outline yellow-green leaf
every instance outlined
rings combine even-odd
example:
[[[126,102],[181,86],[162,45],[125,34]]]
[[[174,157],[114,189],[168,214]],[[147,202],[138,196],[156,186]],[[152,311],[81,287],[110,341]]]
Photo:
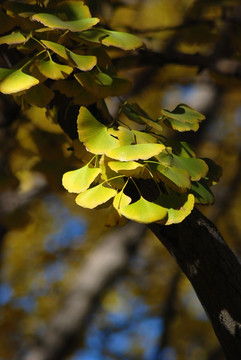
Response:
[[[146,224],[162,220],[166,218],[167,216],[167,210],[163,207],[147,200],[142,197],[139,197],[141,198],[137,201],[131,204],[121,208],[119,210],[120,213],[127,218],[141,223],[146,223]]]
[[[36,63],[36,65],[41,74],[42,74],[48,78],[55,80],[64,79],[70,75],[73,70],[73,68],[67,65],[58,64],[51,59],[46,61],[41,60],[37,60]]]
[[[119,145],[119,141],[111,135],[110,135],[106,126],[97,121],[93,115],[85,107],[81,107],[79,113],[77,121],[79,138],[81,142],[83,142],[87,149],[89,151],[95,154],[104,154],[111,149],[115,148]]]
[[[194,195],[185,193],[186,194],[177,194],[174,192],[172,192],[171,195],[163,194],[161,194],[157,200],[154,202],[166,208],[168,215],[166,220],[165,218],[164,224],[167,225],[179,223],[183,221],[191,212],[193,209],[195,201]]]
[[[4,93],[5,94],[11,94],[26,90],[39,83],[39,80],[30,75],[26,73],[21,69],[6,69],[0,68],[0,92]]]
[[[42,40],[42,42],[46,47],[54,52],[67,61],[68,61],[71,66],[76,67],[83,71],[88,71],[92,69],[96,64],[98,59],[94,56],[90,55],[80,55],[73,52],[64,47],[65,46],[50,41]]]
[[[71,193],[80,193],[88,189],[89,187],[99,174],[100,174],[101,170],[100,168],[91,168],[88,163],[87,165],[86,165],[79,169],[67,172],[63,175],[62,182],[62,183],[66,190],[67,190]]]
[[[104,30],[104,35],[108,35],[102,39],[101,40],[102,44],[106,45],[107,46],[112,46],[120,48],[124,50],[133,50],[138,48],[142,46],[142,42],[139,38],[134,35],[122,32],[106,30]]]
[[[99,18],[87,18],[69,21],[64,21],[58,17],[52,14],[42,13],[38,13],[40,14],[36,14],[31,17],[32,20],[37,21],[43,24],[43,25],[52,29],[71,30],[69,31],[76,32],[80,32],[89,28],[90,28],[95,25],[99,22]]]
[[[113,202],[113,206],[118,212],[119,210],[119,209],[126,206],[130,204],[131,200],[131,198],[125,194],[122,192],[124,191],[120,191],[119,193],[115,195]]]
[[[110,161],[108,164],[111,169],[116,172],[127,176],[132,176],[138,178],[150,178],[151,176],[147,169],[146,169],[145,165],[139,163],[134,161],[123,162],[121,161]]]
[[[105,203],[112,198],[117,194],[116,190],[109,187],[105,184],[103,183],[96,186],[81,193],[77,196],[75,201],[78,205],[83,207],[86,208],[92,209],[104,203]]]
[[[123,161],[142,160],[146,160],[158,154],[166,148],[163,144],[149,144],[145,143],[147,144],[138,144],[122,146],[117,148],[113,148],[113,149],[107,152],[107,156],[114,159]]]
[[[6,44],[11,45],[24,43],[26,40],[25,36],[20,32],[18,31],[14,32],[11,33],[11,34],[3,36],[0,37],[0,45],[2,44]]]

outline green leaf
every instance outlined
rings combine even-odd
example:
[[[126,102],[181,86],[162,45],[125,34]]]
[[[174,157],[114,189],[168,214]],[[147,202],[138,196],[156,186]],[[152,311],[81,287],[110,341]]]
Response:
[[[163,144],[149,144],[145,143],[147,144],[138,144],[122,146],[117,148],[114,148],[106,153],[108,157],[118,160],[125,161],[140,160],[138,159],[144,160],[148,159],[158,154],[166,148]]]
[[[107,183],[110,182],[110,183],[113,188],[122,189],[125,183],[124,179],[118,175],[120,174],[114,171],[114,170],[110,168],[109,164],[111,160],[106,155],[102,155],[100,161],[99,160],[99,164],[101,171],[101,179],[107,182]]]
[[[190,214],[194,207],[195,199],[193,195],[185,193],[186,194],[178,194],[172,191],[171,195],[163,194],[161,194],[157,200],[154,202],[162,206],[167,209],[168,216],[164,223],[166,225],[174,224],[182,222],[186,217]]]
[[[73,52],[64,47],[65,46],[50,41],[42,40],[42,42],[47,48],[51,50],[70,63],[70,65],[78,68],[83,71],[88,71],[92,69],[96,64],[98,59],[94,56],[84,55],[80,55]]]
[[[86,165],[79,169],[67,172],[63,175],[62,183],[66,190],[71,193],[80,193],[88,189],[89,187],[99,174],[100,174],[101,170],[100,168],[91,168],[88,163],[87,165]]]
[[[65,79],[67,77],[72,73],[73,69],[73,68],[67,65],[58,64],[51,59],[46,61],[40,60],[36,60],[36,65],[41,74],[53,80]]]
[[[117,135],[119,139],[120,143],[120,146],[129,145],[134,143],[135,141],[135,137],[134,133],[130,130],[124,127],[120,126],[118,128]]]
[[[133,50],[138,48],[142,46],[142,41],[137,37],[131,34],[116,31],[104,30],[103,33],[108,36],[101,38],[101,43],[107,46],[112,46],[120,48],[124,50]]]
[[[95,25],[99,22],[99,18],[88,18],[69,21],[64,21],[62,20],[58,17],[54,15],[45,13],[39,13],[39,14],[32,15],[31,20],[40,22],[41,23],[45,26],[49,28],[54,29],[69,30],[73,32],[80,32],[89,28]]]
[[[105,203],[112,198],[117,194],[116,190],[109,187],[104,183],[103,183],[94,187],[83,192],[77,196],[75,200],[78,205],[83,207],[86,208],[92,209],[104,203]]]
[[[197,182],[193,182],[191,185],[191,189],[190,192],[195,196],[195,200],[197,204],[208,205],[210,205],[214,203],[214,196],[207,183],[204,179],[201,180]]]
[[[33,86],[38,84],[39,80],[30,75],[26,74],[22,69],[8,69],[0,68],[0,92],[4,93],[5,94],[11,94],[30,89]]]
[[[171,127],[175,130],[184,131],[188,131],[190,130],[197,131],[199,127],[199,122],[203,121],[205,118],[205,116],[188,106],[184,104],[179,104],[173,111],[165,110],[161,111],[164,116],[166,116],[166,119],[164,121],[165,124]]]
[[[155,173],[156,177],[175,190],[179,192],[185,192],[191,186],[190,177],[189,173],[186,170],[173,167],[164,166],[160,164],[159,165],[155,164],[151,164],[149,165],[151,169],[155,169]]]
[[[123,191],[120,191],[119,193],[115,195],[113,202],[113,206],[119,213],[119,209],[124,207],[130,204],[131,200],[131,198],[125,194],[124,195]]]
[[[116,172],[122,174],[126,176],[132,176],[138,178],[150,178],[151,176],[147,169],[146,169],[145,165],[143,165],[137,162],[133,161],[126,162],[118,161],[110,161],[108,164],[111,169]]]
[[[163,207],[159,205],[149,201],[145,199],[141,196],[139,200],[131,204],[126,206],[119,209],[119,212],[128,219],[142,223],[146,223],[146,224],[158,221],[163,220],[167,217],[167,210]]]
[[[24,43],[26,40],[25,36],[20,32],[18,31],[14,32],[11,33],[11,34],[3,36],[0,37],[0,45],[3,44],[13,45],[18,44]]]
[[[115,138],[109,134],[107,127],[99,122],[94,117],[85,107],[81,107],[79,113],[77,121],[79,138],[81,142],[83,142],[87,149],[89,151],[95,154],[104,154],[110,150],[117,147],[119,145],[119,141]]]
[[[25,96],[24,97],[24,98],[29,104],[38,106],[39,107],[46,107],[54,97],[54,92],[48,88],[48,87],[43,84],[39,84],[29,89]]]
[[[135,135],[135,139],[137,144],[152,143],[157,143],[157,138],[148,133],[144,132],[145,131],[132,130],[133,134]]]
[[[57,4],[57,11],[60,17],[62,13],[65,18],[67,15],[68,20],[77,20],[82,19],[91,18],[91,15],[88,6],[84,5],[84,1],[64,1]]]
[[[190,174],[191,180],[196,181],[203,177],[203,179],[206,175],[208,171],[208,167],[206,163],[202,160],[197,158],[186,158],[182,157],[172,154],[165,154],[163,153],[156,157],[162,165],[165,165],[170,167],[174,167],[178,169],[183,169],[187,171]]]
[[[99,98],[104,98],[110,96],[118,96],[122,95],[130,90],[131,84],[128,80],[115,76],[110,75],[106,73],[100,72],[96,74],[88,72],[78,73],[74,75],[77,80],[86,90],[95,95]]]

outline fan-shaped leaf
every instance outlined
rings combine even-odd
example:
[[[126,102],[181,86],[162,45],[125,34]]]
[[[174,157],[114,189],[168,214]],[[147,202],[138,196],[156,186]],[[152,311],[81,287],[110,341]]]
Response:
[[[142,41],[137,37],[131,34],[121,32],[105,30],[104,29],[103,34],[109,36],[104,37],[101,41],[104,45],[108,46],[112,46],[120,48],[124,50],[133,50],[138,48],[142,46]]]
[[[166,118],[164,122],[171,127],[176,130],[183,131],[193,130],[194,131],[198,130],[199,126],[199,122],[200,122],[205,119],[205,116],[188,106],[184,104],[179,104],[173,111],[165,110],[161,111],[164,116],[166,116]]]
[[[132,176],[136,178],[150,178],[151,176],[149,172],[144,165],[134,161],[125,162],[117,161],[110,161],[108,164],[110,168],[116,172],[117,172],[126,176]]]
[[[163,150],[166,148],[163,144],[149,144],[145,143],[147,144],[138,144],[122,146],[117,148],[114,148],[106,153],[108,157],[118,160],[125,161],[140,160],[138,159],[144,160],[148,159],[158,154]]]
[[[83,192],[77,196],[75,201],[78,205],[83,207],[86,208],[92,209],[104,203],[105,203],[117,194],[117,191],[107,186],[107,185],[103,183],[94,187]]]
[[[205,177],[208,171],[208,167],[206,163],[202,160],[197,158],[186,158],[182,157],[172,154],[164,154],[164,153],[157,156],[157,157],[160,163],[167,166],[174,167],[178,169],[183,169],[187,171],[190,174],[191,180],[196,181],[203,177]]]
[[[111,186],[118,189],[122,189],[125,183],[125,182],[122,176],[121,178],[118,173],[111,169],[109,165],[111,159],[109,159],[106,155],[102,155],[100,161],[99,160],[99,164],[101,171],[101,179],[107,182],[110,182]]]
[[[101,170],[100,168],[91,168],[88,164],[79,169],[67,172],[63,175],[62,183],[66,190],[67,190],[71,193],[80,193],[88,189],[89,187],[99,174],[100,174]]]
[[[123,191],[120,191],[119,193],[115,195],[113,202],[113,205],[116,210],[119,211],[119,209],[126,206],[130,204],[131,200],[131,198],[125,194],[124,195]]]
[[[42,40],[42,42],[47,48],[51,50],[70,63],[70,65],[78,68],[83,71],[88,71],[92,69],[96,64],[97,60],[95,56],[84,55],[80,55],[73,52],[64,47],[65,46],[50,41]]]
[[[160,164],[159,165],[155,164],[150,164],[151,169],[155,169],[155,174],[157,178],[161,180],[175,190],[179,192],[184,192],[191,186],[190,177],[189,173],[186,170],[173,167],[164,166]]]
[[[38,60],[36,61],[36,65],[41,74],[42,74],[48,78],[55,80],[64,79],[70,75],[73,70],[73,68],[67,65],[58,64],[51,59],[46,61]]]
[[[201,180],[197,182],[193,182],[191,185],[191,192],[195,197],[195,199],[196,203],[204,205],[208,205],[213,204],[214,200],[214,197],[212,192],[204,179],[201,179]]]
[[[45,13],[40,13],[32,16],[31,19],[35,21],[41,22],[44,26],[54,29],[69,30],[73,32],[80,32],[89,28],[95,25],[99,22],[99,18],[87,18],[69,21],[64,21],[62,20],[58,17],[54,15]]]
[[[191,212],[194,206],[195,200],[194,196],[191,194],[178,194],[172,191],[171,195],[163,194],[161,194],[157,200],[154,202],[162,206],[167,209],[168,215],[167,219],[165,219],[165,225],[167,225],[179,223],[183,221]]]
[[[16,32],[12,32],[11,34],[3,36],[0,37],[0,45],[2,44],[6,44],[11,45],[24,43],[26,40],[25,36],[20,32],[18,31]]]
[[[39,107],[46,107],[54,97],[54,92],[48,88],[48,87],[43,84],[39,84],[29,89],[25,96],[24,97],[24,98],[29,104],[38,106]]]
[[[150,223],[162,220],[167,217],[167,210],[161,206],[147,200],[142,197],[139,197],[141,198],[137,201],[131,204],[121,208],[119,210],[120,213],[127,218],[141,223]]]
[[[79,113],[77,121],[79,138],[81,142],[83,142],[87,149],[91,152],[95,154],[104,154],[108,151],[118,146],[120,142],[115,138],[109,134],[107,127],[96,120],[93,116],[85,107],[81,107]]]
[[[90,18],[91,16],[88,6],[87,7],[84,3],[84,1],[61,1],[57,6],[57,10],[61,17],[61,13],[64,14],[65,18],[67,15],[68,20],[74,20]]]
[[[119,125],[117,135],[119,139],[120,143],[121,146],[128,145],[129,145],[135,142],[135,137],[134,133],[130,130],[124,127],[120,126]]]
[[[39,80],[30,75],[27,74],[22,71],[22,69],[6,69],[0,68],[0,92],[4,93],[5,94],[11,94],[19,92],[25,90],[27,90],[33,86],[38,84]]]

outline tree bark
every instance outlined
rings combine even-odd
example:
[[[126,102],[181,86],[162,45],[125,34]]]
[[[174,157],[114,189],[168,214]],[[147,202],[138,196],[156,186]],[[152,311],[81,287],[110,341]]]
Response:
[[[225,242],[214,225],[196,209],[182,223],[168,226],[163,226],[156,223],[150,224],[149,227],[176,260],[181,269],[190,281],[211,322],[218,339],[228,360],[241,359],[241,266],[234,254]]]

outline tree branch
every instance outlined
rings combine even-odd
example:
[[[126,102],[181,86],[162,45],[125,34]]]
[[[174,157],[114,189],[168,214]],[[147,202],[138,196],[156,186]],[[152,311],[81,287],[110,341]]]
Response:
[[[214,225],[196,209],[181,223],[176,225],[164,226],[154,223],[149,226],[158,238],[175,258],[178,264],[190,281],[194,288],[200,301],[211,321],[215,332],[220,342],[226,356],[228,360],[241,358],[241,266],[236,257],[224,241]]]

